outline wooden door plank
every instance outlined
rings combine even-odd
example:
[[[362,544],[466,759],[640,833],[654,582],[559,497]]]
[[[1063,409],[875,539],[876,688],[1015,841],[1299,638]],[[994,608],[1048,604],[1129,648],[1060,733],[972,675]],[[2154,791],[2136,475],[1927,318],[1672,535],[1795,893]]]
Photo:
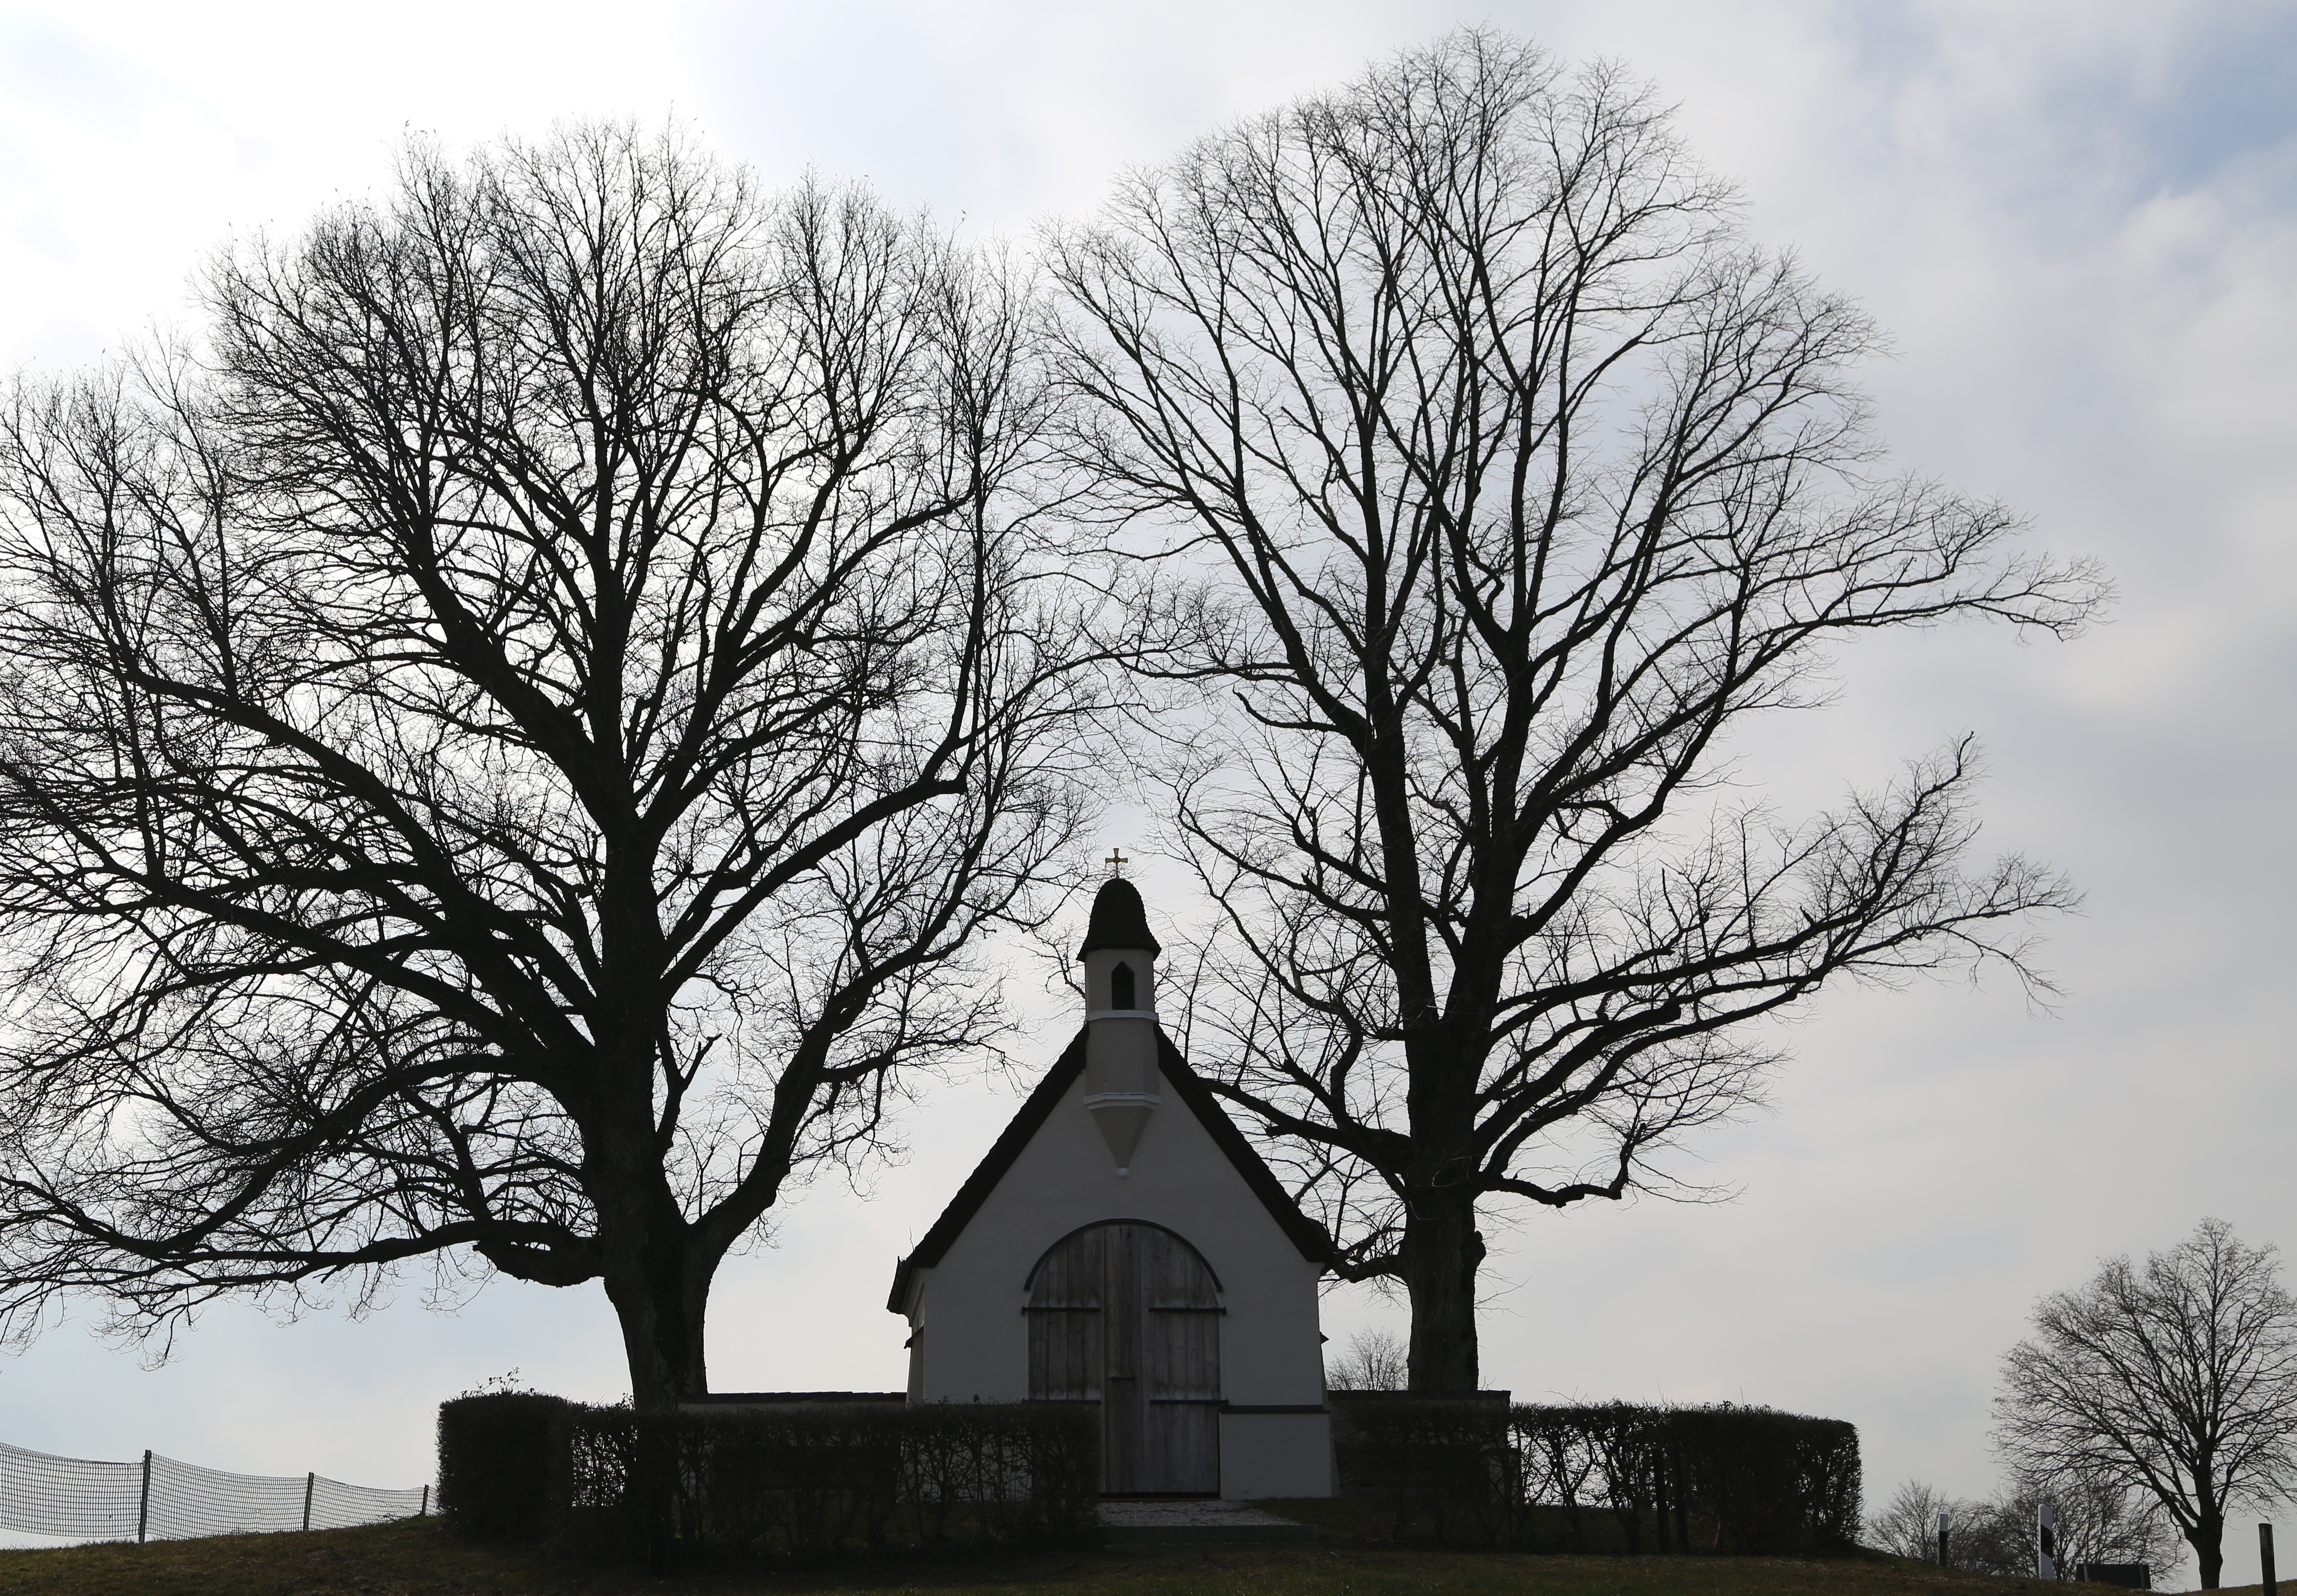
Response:
[[[1096,1231],[1087,1231],[1066,1239],[1040,1262],[1027,1308],[1029,1337],[1029,1395],[1033,1400],[1096,1400],[1099,1395],[1101,1361],[1100,1254],[1105,1239]]]
[[[1040,1262],[1028,1301],[1030,1396],[1039,1400],[1098,1400],[1101,1411],[1104,1493],[1216,1493],[1219,1488],[1218,1443],[1222,1306],[1209,1271],[1191,1247],[1157,1227],[1120,1222],[1090,1228],[1062,1240]]]
[[[1102,1253],[1104,1491],[1115,1493],[1153,1492],[1160,1488],[1147,1467],[1148,1419],[1141,1360],[1142,1301],[1142,1227],[1121,1224],[1104,1227],[1099,1233],[1107,1238]]]

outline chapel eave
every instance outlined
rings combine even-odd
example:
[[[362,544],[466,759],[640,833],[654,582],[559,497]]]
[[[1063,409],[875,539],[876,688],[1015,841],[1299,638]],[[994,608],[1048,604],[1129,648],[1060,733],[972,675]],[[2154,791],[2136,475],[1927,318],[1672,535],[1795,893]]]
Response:
[[[907,1315],[916,1271],[937,1266],[1085,1068],[1088,1025],[1067,1046],[917,1246],[898,1263],[886,1305],[889,1312]],[[1336,1251],[1324,1228],[1302,1210],[1160,1027],[1157,1032],[1158,1071],[1300,1255],[1310,1262],[1329,1267]]]

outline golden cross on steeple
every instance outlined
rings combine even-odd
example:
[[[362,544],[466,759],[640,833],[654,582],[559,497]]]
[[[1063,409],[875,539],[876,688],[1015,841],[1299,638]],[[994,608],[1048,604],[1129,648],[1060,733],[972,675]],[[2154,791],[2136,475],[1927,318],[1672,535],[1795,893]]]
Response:
[[[1124,865],[1131,861],[1119,851],[1113,849],[1111,853],[1104,861],[1109,868],[1112,877],[1122,877]]]

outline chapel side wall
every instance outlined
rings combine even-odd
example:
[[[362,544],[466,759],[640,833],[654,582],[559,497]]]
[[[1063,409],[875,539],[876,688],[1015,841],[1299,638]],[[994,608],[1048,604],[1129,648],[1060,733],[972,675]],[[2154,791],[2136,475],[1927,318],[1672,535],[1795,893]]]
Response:
[[[1221,1284],[1223,1394],[1232,1404],[1320,1406],[1324,1400],[1317,1287],[1321,1268],[1304,1258],[1168,1083],[1123,1180],[1083,1099],[1083,1078],[1072,1086],[936,1266],[921,1273],[915,1321],[925,1326],[919,1387],[923,1401],[1019,1401],[1027,1397],[1025,1284],[1030,1270],[1057,1240],[1084,1225],[1132,1218],[1165,1225],[1203,1255]]]

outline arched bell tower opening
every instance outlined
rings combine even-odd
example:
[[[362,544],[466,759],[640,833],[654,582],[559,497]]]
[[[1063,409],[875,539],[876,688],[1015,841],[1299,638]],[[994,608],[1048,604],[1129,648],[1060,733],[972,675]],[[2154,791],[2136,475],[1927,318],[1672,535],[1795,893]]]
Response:
[[[1119,962],[1112,968],[1110,1008],[1118,1010],[1137,1010],[1135,975],[1129,963]]]
[[[1107,1495],[1217,1495],[1220,1482],[1220,1289],[1212,1271],[1189,1242],[1163,1227],[1138,1221],[1112,1221],[1087,1226],[1061,1239],[1042,1255],[1028,1279],[1029,1392],[1030,1400],[1098,1402],[1102,1427],[1102,1491]]]

